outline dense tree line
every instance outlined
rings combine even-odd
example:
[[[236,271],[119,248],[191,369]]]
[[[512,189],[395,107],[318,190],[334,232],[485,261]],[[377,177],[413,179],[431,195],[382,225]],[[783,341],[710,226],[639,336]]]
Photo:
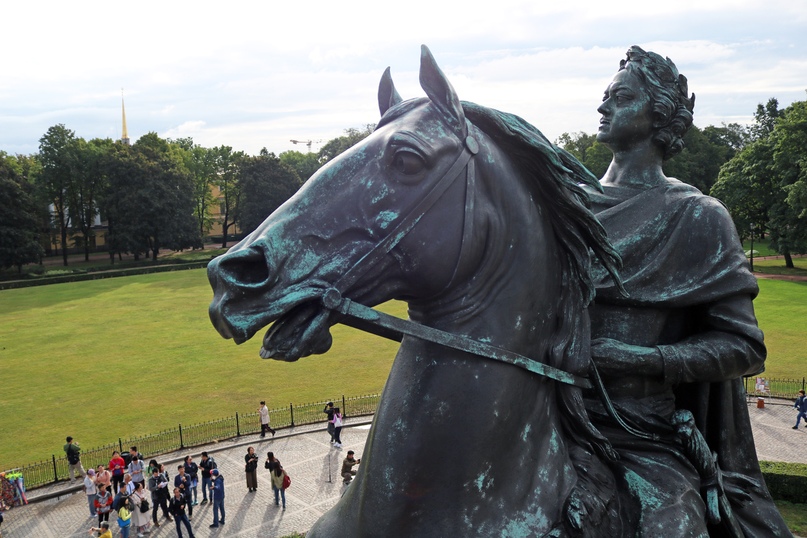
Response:
[[[741,237],[768,238],[771,248],[784,256],[787,267],[793,267],[791,254],[807,252],[807,101],[800,101],[780,110],[776,98],[771,98],[765,105],[759,104],[754,114],[755,123],[747,128],[733,123],[719,127],[711,126],[701,129],[693,125],[684,138],[685,148],[679,155],[664,163],[665,174],[690,184],[719,199],[728,207]],[[565,133],[555,142],[574,155],[598,177],[603,176],[611,161],[611,152],[596,140],[596,134]]]
[[[83,140],[61,123],[50,128],[40,139],[39,152],[32,155],[10,155],[0,150],[0,268],[16,267],[20,272],[25,264],[40,262],[52,243],[59,243],[64,266],[68,264],[66,245],[74,244],[83,248],[85,259],[89,259],[98,223],[102,221],[106,228],[106,246],[112,263],[119,254],[157,258],[160,249],[177,250],[200,247],[214,224],[214,214],[222,227],[222,246],[226,247],[235,225],[246,233],[253,230],[323,165],[371,133],[374,126],[346,130],[344,135],[329,141],[319,153],[283,152],[278,157],[264,149],[258,156],[250,156],[226,146],[207,148],[195,144],[191,138],[162,139],[155,133],[148,133],[131,146],[107,139]]]

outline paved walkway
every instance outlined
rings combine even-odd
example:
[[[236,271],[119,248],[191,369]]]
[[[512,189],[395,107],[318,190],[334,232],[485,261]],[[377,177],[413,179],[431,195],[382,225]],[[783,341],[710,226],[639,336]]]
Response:
[[[215,458],[225,478],[226,492],[226,526],[211,530],[208,526],[212,521],[212,507],[208,504],[195,507],[192,523],[195,535],[200,538],[243,537],[277,538],[308,530],[319,517],[336,503],[345,488],[339,475],[342,460],[349,448],[361,456],[371,421],[357,419],[342,432],[344,449],[340,451],[330,447],[327,434],[322,427],[299,427],[279,431],[276,437],[262,440],[255,435],[203,447]],[[80,493],[67,493],[58,497],[8,511],[2,528],[3,538],[40,537],[44,538],[87,537],[89,528],[97,524],[97,519],[90,519],[85,496]],[[794,432],[795,411],[787,401],[767,401],[764,409],[757,409],[755,400],[748,405],[759,459],[807,463],[807,452],[803,448],[807,440],[807,427]],[[293,483],[286,493],[287,510],[283,511],[274,505],[269,475],[260,464],[258,472],[259,486],[257,493],[247,493],[243,469],[246,446],[253,446],[264,460],[267,451],[273,451],[290,474]],[[174,464],[190,452],[198,463],[202,447],[192,450],[163,456],[160,461]],[[164,522],[161,527],[153,529],[149,537],[176,537],[174,523]],[[31,491],[32,497],[64,492],[67,486],[63,484]],[[110,525],[117,537],[117,523]]]
[[[197,538],[246,537],[276,538],[307,531],[317,519],[337,502],[345,488],[339,473],[347,450],[353,449],[360,458],[369,431],[370,419],[357,419],[342,430],[343,450],[333,449],[329,443],[329,437],[324,428],[303,427],[280,430],[274,438],[261,439],[255,435],[164,456],[158,459],[167,465],[172,478],[176,473],[177,462],[188,453],[198,462],[200,451],[205,450],[215,459],[225,481],[226,524],[216,529],[209,528],[213,518],[211,504],[195,506],[191,523]],[[90,518],[86,497],[83,493],[69,493],[53,499],[14,508],[5,513],[5,521],[0,529],[4,538],[42,538],[89,537],[88,528],[97,525],[97,518]],[[269,473],[262,466],[268,451],[273,451],[293,480],[286,494],[286,511],[275,506]],[[247,493],[244,471],[244,456],[249,445],[262,457],[258,472],[258,492]],[[175,524],[160,518],[161,526],[146,535],[151,538],[177,537]],[[68,486],[64,484],[30,491],[32,498],[65,490]],[[117,523],[111,523],[114,537],[118,536]],[[187,532],[183,526],[183,536],[187,537]],[[109,521],[117,521],[112,514]]]

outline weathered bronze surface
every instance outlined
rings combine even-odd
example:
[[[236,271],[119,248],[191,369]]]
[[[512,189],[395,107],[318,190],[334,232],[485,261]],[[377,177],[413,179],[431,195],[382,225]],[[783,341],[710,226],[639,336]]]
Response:
[[[719,203],[660,173],[662,158],[676,148],[691,120],[691,99],[673,64],[635,47],[605,94],[599,139],[614,150],[614,162],[600,185],[572,156],[548,142],[539,131],[516,116],[461,101],[424,46],[419,79],[428,97],[402,101],[386,71],[379,89],[381,121],[370,137],[324,167],[247,238],[210,264],[208,271],[214,294],[209,316],[221,334],[241,344],[271,322],[260,352],[262,357],[293,361],[330,348],[330,325],[347,321],[402,340],[373,423],[359,473],[342,498],[308,533],[309,537],[554,536],[789,536],[759,477],[739,376],[761,369],[765,349],[750,306],[757,285],[744,264],[730,220]],[[422,330],[375,314],[354,304],[373,306],[394,297],[408,301],[410,319],[425,326]],[[674,91],[672,136],[658,134],[668,127],[654,77]],[[615,402],[597,397],[592,355]],[[624,289],[616,273],[620,258],[605,237],[606,228],[624,261]],[[597,292],[590,325],[587,307]],[[587,207],[589,196],[602,225]]]

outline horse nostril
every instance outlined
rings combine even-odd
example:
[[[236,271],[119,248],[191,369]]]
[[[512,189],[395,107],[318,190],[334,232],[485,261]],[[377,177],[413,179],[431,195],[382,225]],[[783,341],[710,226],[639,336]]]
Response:
[[[230,286],[240,287],[261,285],[267,282],[269,278],[269,272],[266,260],[260,253],[250,250],[243,250],[232,253],[227,253],[213,260],[210,265],[209,273],[211,278],[215,277]]]

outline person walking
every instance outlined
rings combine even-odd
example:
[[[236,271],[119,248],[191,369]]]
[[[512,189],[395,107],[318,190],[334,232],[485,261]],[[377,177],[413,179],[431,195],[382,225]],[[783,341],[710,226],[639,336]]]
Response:
[[[152,468],[152,476],[149,478],[148,487],[151,493],[152,505],[152,520],[155,527],[160,526],[157,516],[158,511],[161,507],[164,517],[170,521],[172,519],[168,507],[169,496],[168,489],[168,480],[160,471],[160,465],[154,465]]]
[[[187,499],[180,489],[175,487],[173,492],[174,494],[170,501],[170,511],[174,518],[178,538],[183,538],[181,525],[184,524],[189,534],[190,538],[195,538],[189,519],[185,512],[187,503]]]
[[[798,429],[802,417],[805,421],[805,427],[807,427],[807,398],[805,395],[805,390],[801,389],[803,390],[799,390],[799,396],[794,404],[794,408],[798,410],[797,420],[795,426],[791,429]]]
[[[184,460],[184,465],[186,474],[190,475],[192,499],[191,505],[195,507],[198,503],[198,493],[199,467],[193,460],[191,455],[187,455]]]
[[[334,421],[334,404],[332,401],[328,401],[323,410],[323,411],[327,416],[327,430],[330,436],[330,443],[333,444],[334,442],[334,434],[335,430]]]
[[[98,517],[99,527],[105,522],[108,522],[111,509],[113,502],[113,497],[111,493],[105,489],[107,488],[103,483],[98,486],[98,491],[94,503]]]
[[[79,478],[84,478],[86,474],[80,460],[80,452],[81,450],[77,442],[74,442],[72,436],[67,436],[64,448],[69,466],[68,471],[71,485],[75,482],[75,475],[77,474]]]
[[[224,484],[224,478],[220,473],[218,469],[213,469],[211,472],[211,485],[210,485],[214,519],[213,524],[210,525],[210,528],[217,528],[219,524],[224,525],[225,521],[225,516],[224,501],[225,497]]]
[[[361,463],[361,459],[354,459],[354,451],[350,450],[347,452],[347,456],[343,462],[341,473],[343,480],[344,484],[349,484],[357,473],[357,471],[352,469],[352,467]]]
[[[266,401],[261,401],[258,410],[260,415],[261,427],[261,432],[260,437],[265,437],[266,431],[272,432],[271,433],[274,438],[276,431],[270,427],[270,420],[269,411],[266,405]]]
[[[336,407],[335,406],[333,415],[334,433],[334,442],[333,444],[334,448],[340,449],[342,448],[341,437],[341,433],[343,425],[343,416],[340,411],[340,408]]]
[[[87,496],[90,514],[91,518],[97,517],[97,513],[94,502],[98,491],[95,479],[95,471],[91,468],[87,470],[87,474],[84,479],[84,491]]]
[[[208,502],[208,494],[211,483],[211,471],[217,467],[215,460],[207,455],[209,454],[203,451],[201,454],[201,460],[199,466],[201,469],[202,487],[203,499],[201,502],[202,506]]]
[[[279,462],[276,462],[271,473],[271,478],[274,495],[275,505],[279,505],[279,498],[282,498],[282,509],[286,510],[285,490],[288,486],[287,478],[288,476],[286,472],[282,467]]]

